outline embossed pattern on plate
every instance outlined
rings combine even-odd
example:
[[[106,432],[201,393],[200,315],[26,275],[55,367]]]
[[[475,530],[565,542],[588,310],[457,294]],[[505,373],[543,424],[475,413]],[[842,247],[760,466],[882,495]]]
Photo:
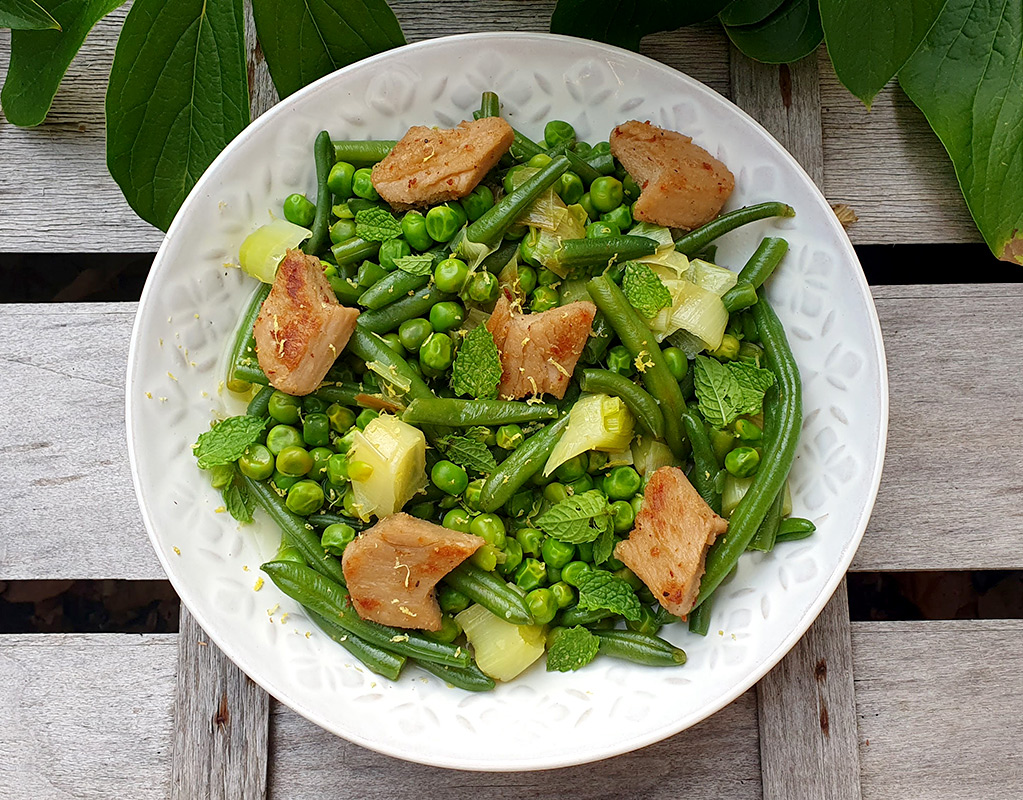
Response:
[[[587,762],[635,749],[688,727],[729,703],[773,666],[813,621],[844,573],[864,530],[879,482],[887,424],[887,381],[877,316],[853,250],[825,200],[790,156],[755,122],[707,87],[661,64],[625,51],[576,39],[530,34],[484,34],[433,40],[375,57],[326,78],[283,101],[238,137],[208,170],[187,200],[161,248],[145,290],[132,338],[127,392],[128,438],[137,492],[151,540],[173,584],[201,625],[236,663],[273,695],[316,723],[359,744],[406,759],[455,768],[489,770],[540,769]],[[685,668],[657,670],[601,658],[577,674],[548,674],[537,664],[523,678],[481,696],[455,690],[411,667],[397,683],[372,675],[312,625],[299,608],[268,582],[257,592],[258,565],[276,551],[278,534],[265,518],[242,528],[218,509],[220,498],[195,466],[189,447],[213,419],[244,410],[222,390],[224,351],[253,283],[231,264],[246,233],[268,220],[290,191],[315,192],[311,140],[324,127],[340,138],[398,138],[413,123],[449,126],[469,117],[484,89],[497,90],[512,124],[537,137],[547,118],[565,118],[591,143],[606,138],[613,125],[633,117],[685,132],[729,165],[737,176],[729,208],[771,199],[786,200],[798,210],[796,219],[757,223],[719,240],[719,262],[738,268],[765,234],[788,238],[792,249],[768,292],[786,326],[803,375],[806,420],[791,483],[795,513],[815,520],[819,533],[807,540],[743,558],[735,576],[721,588],[709,637],[693,637],[680,625],[664,631],[690,655]]]

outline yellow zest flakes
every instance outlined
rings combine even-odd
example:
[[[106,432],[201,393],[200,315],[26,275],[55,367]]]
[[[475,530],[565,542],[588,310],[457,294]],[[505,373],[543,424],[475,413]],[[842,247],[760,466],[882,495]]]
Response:
[[[172,548],[176,555],[180,556],[181,554],[181,552],[179,548],[175,546],[175,547]]]
[[[158,398],[161,403],[164,403],[168,401],[168,399],[166,396],[162,396]]]
[[[402,569],[402,568],[406,570],[406,575],[404,581],[405,588],[409,588],[410,576],[411,571],[409,566],[405,564],[400,563],[399,559],[396,556],[394,570]]]
[[[158,341],[160,347],[163,347],[164,343],[164,341],[162,337],[160,337]]]
[[[146,392],[145,394],[148,399],[153,399],[153,396],[151,392]]]
[[[415,619],[418,615],[405,606],[399,606],[399,611],[405,615]]]
[[[268,615],[271,616],[278,611],[280,607],[279,604],[275,604],[274,606],[267,610]]]
[[[264,581],[262,577],[258,577],[254,585],[253,590],[257,592],[263,587]]]
[[[282,624],[285,624],[289,616],[289,612],[285,612],[278,621]]]
[[[522,340],[522,346],[525,347],[529,342],[531,337],[527,336]]]
[[[307,631],[305,634],[305,636],[307,639],[311,638],[311,631]]]
[[[566,377],[571,377],[571,373],[566,370],[565,367],[558,362],[552,357],[548,357],[548,362],[552,364],[556,369]]]
[[[409,637],[406,633],[401,635],[396,635],[390,638],[391,643],[409,642]]]
[[[167,376],[171,379],[175,381],[177,381],[178,380],[174,374],[169,371],[167,371]]]
[[[222,506],[220,506],[214,509],[214,513],[221,514],[226,512],[226,507]]]
[[[641,350],[634,360],[634,363],[638,371],[645,372],[647,368],[653,367],[654,363],[650,357],[650,355],[646,350]]]

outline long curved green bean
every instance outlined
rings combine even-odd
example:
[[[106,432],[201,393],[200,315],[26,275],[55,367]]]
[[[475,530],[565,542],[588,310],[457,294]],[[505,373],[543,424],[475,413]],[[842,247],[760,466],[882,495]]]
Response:
[[[688,630],[695,635],[706,636],[709,631],[712,610],[714,599],[714,595],[710,595],[701,605],[691,611],[687,618]]]
[[[544,149],[535,142],[517,130],[513,128],[513,142],[508,152],[516,162],[523,162],[527,161],[536,155],[543,153]]]
[[[449,586],[459,591],[498,617],[516,625],[533,625],[533,619],[523,595],[496,573],[486,571],[469,562],[464,562],[443,577],[443,581]]]
[[[309,515],[306,520],[316,528],[325,528],[334,524],[345,524],[360,532],[370,527],[370,524],[359,519],[349,517],[337,514],[327,513]]]
[[[683,415],[684,429],[692,447],[693,468],[689,476],[694,487],[711,509],[717,514],[721,514],[721,493],[715,489],[715,478],[720,468],[708,435],[706,427],[695,408],[687,407]]]
[[[628,630],[597,630],[593,632],[599,637],[599,652],[609,656],[648,666],[679,666],[686,663],[686,652],[659,637]]]
[[[548,266],[555,271],[566,273],[596,267],[605,268],[611,263],[622,264],[627,261],[651,255],[656,251],[658,245],[656,241],[647,237],[630,235],[619,235],[597,238],[565,239],[554,253]]]
[[[499,275],[504,268],[518,252],[519,246],[519,241],[505,241],[495,251],[484,258],[479,267],[488,271],[495,275]]]
[[[481,118],[500,117],[500,107],[499,98],[497,94],[491,91],[482,92],[481,105],[477,119]]]
[[[495,681],[484,673],[474,664],[464,667],[451,667],[414,658],[413,663],[455,687],[468,691],[489,691],[495,688]]]
[[[276,390],[271,386],[263,386],[250,401],[246,410],[247,415],[259,417],[264,417],[268,415],[268,410],[269,400]]]
[[[336,161],[334,147],[328,131],[321,131],[317,136],[314,143],[314,156],[317,180],[317,195],[315,215],[311,230],[311,235],[301,246],[302,251],[314,255],[318,255],[327,249],[330,242],[329,234],[330,216],[332,205],[332,196],[327,183],[329,174]]]
[[[353,607],[349,593],[342,585],[301,564],[287,561],[265,563],[260,567],[285,594],[370,644],[399,655],[460,667],[471,664],[471,656],[463,648],[434,641],[415,631],[396,628],[361,619]]]
[[[376,361],[384,365],[397,378],[409,385],[406,395],[407,399],[434,398],[434,393],[418,373],[380,337],[367,330],[363,330],[357,325],[347,346],[348,350],[367,363]]]
[[[426,315],[433,306],[440,302],[452,299],[453,295],[442,292],[433,285],[424,285],[411,294],[375,310],[366,311],[360,314],[356,324],[364,330],[382,334],[395,330],[405,321]]]
[[[767,552],[771,551],[775,545],[781,517],[781,512],[784,496],[784,489],[776,496],[755,535],[748,546],[748,550]]]
[[[756,290],[751,284],[747,283],[739,282],[722,296],[722,301],[728,314],[732,314],[745,309],[755,304],[758,300],[758,296]]]
[[[233,389],[233,384],[242,383],[261,383],[265,385],[267,381],[256,361],[253,336],[253,326],[263,304],[272,288],[270,284],[261,283],[250,299],[238,325],[229,356],[226,383],[229,389]],[[264,377],[262,381],[252,380],[253,374],[249,367],[253,367]]]
[[[357,165],[364,165],[375,164],[387,156],[397,143],[397,140],[334,140],[333,144],[337,161],[342,161]]]
[[[688,256],[694,255],[702,250],[713,240],[737,228],[755,221],[771,217],[795,217],[795,211],[785,203],[775,202],[768,202],[738,209],[722,215],[708,223],[680,237],[675,244],[676,250]]]
[[[816,527],[813,522],[804,518],[791,517],[781,520],[775,539],[775,543],[800,540],[809,537],[816,531]]]
[[[663,414],[655,399],[647,392],[632,381],[621,375],[608,370],[587,368],[581,372],[580,385],[582,391],[613,395],[621,398],[632,413],[637,423],[655,438],[664,439],[665,426]]]
[[[359,405],[358,396],[365,393],[361,385],[344,382],[323,385],[313,392],[312,396],[323,401],[351,407]]]
[[[777,267],[788,250],[788,244],[786,240],[774,237],[765,237],[739,274],[737,284],[726,292],[722,297],[722,301],[729,313],[754,305],[755,302],[745,302],[745,297],[751,288],[755,290],[761,286]]]
[[[311,618],[329,637],[342,646],[372,672],[396,681],[407,659],[404,655],[398,655],[368,643],[326,617],[304,606]]]
[[[481,490],[480,505],[483,510],[489,512],[495,511],[507,502],[518,489],[544,465],[568,424],[568,414],[534,434],[526,440],[491,473]]]
[[[403,421],[413,424],[436,424],[454,427],[491,426],[556,419],[560,413],[557,406],[551,405],[499,400],[470,400],[451,398],[422,399],[412,400],[402,415]]]
[[[641,373],[644,384],[649,392],[659,403],[665,420],[665,441],[676,456],[683,459],[687,457],[689,452],[683,436],[681,417],[686,405],[679,384],[671,373],[661,350],[651,331],[630,305],[619,287],[605,276],[598,276],[587,282],[587,289],[598,308],[604,315],[632,356],[645,365]]]
[[[372,259],[376,257],[379,251],[381,242],[375,241],[367,241],[358,236],[354,236],[333,246],[331,251],[338,265],[343,266],[360,262],[367,259]]]
[[[706,567],[696,604],[702,603],[727,576],[749,544],[778,494],[783,488],[795,456],[802,420],[801,387],[799,372],[780,321],[765,297],[751,308],[764,346],[766,366],[775,374],[776,384],[769,389],[765,398],[765,417],[771,413],[774,421],[765,432],[763,458],[751,486],[731,515],[728,531],[711,546],[706,559]]]
[[[570,150],[566,150],[565,154],[570,163],[572,171],[576,173],[587,187],[598,178],[603,174],[597,170],[577,154]]]
[[[431,275],[415,275],[399,269],[390,273],[366,289],[358,299],[358,304],[368,309],[373,310],[381,309],[385,307],[408,297],[410,292],[417,291],[429,283]]]
[[[573,627],[577,625],[587,626],[614,616],[613,612],[603,609],[582,609],[577,606],[573,606],[560,612],[558,624],[567,627]]]

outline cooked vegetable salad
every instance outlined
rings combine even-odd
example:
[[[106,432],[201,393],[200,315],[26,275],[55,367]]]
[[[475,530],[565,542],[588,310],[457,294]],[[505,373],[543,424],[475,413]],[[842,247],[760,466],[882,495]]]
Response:
[[[616,127],[607,141],[590,146],[564,120],[547,122],[542,141],[531,140],[501,120],[497,95],[486,92],[476,119],[446,131],[416,126],[399,141],[334,141],[323,131],[313,144],[318,186],[315,202],[297,193],[284,200],[283,216],[251,233],[240,249],[241,268],[259,281],[230,348],[227,387],[250,398],[246,414],[219,421],[195,443],[194,453],[236,520],[250,523],[257,505],[281,528],[281,549],[262,569],[281,590],[303,605],[322,630],[373,671],[395,680],[409,660],[462,690],[479,691],[513,679],[545,654],[548,671],[578,670],[600,655],[652,666],[684,665],[685,651],[656,635],[664,625],[686,620],[691,634],[707,634],[715,591],[747,550],[763,551],[814,533],[812,522],[791,517],[787,481],[801,425],[800,378],[779,319],[759,291],[788,249],[782,239],[766,238],[738,273],[714,263],[716,237],[754,220],[794,214],[787,204],[772,202],[719,214],[735,183],[727,168],[684,135],[634,121]]]

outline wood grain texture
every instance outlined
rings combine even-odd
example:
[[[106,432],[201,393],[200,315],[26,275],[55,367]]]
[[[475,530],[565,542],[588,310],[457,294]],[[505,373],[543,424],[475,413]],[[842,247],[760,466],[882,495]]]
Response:
[[[1023,649],[1023,621],[1019,620],[855,623],[852,634],[861,763],[863,800],[976,800],[1017,800],[1023,796],[1023,677],[1018,658]]]
[[[403,762],[365,749],[328,734],[280,704],[272,704],[270,798],[294,800],[334,797],[380,800],[402,797],[412,791],[419,800],[477,800],[481,797],[503,800],[540,797],[597,800],[627,798],[661,800],[725,798],[739,800],[761,798],[755,693],[748,692],[716,715],[691,729],[647,748],[594,764],[551,771],[508,773],[478,773],[446,770]]]
[[[69,800],[73,798],[131,798],[135,800],[164,800],[170,793],[173,694],[175,689],[175,635],[40,634],[0,636],[0,707],[3,711],[3,726],[0,735],[0,798],[7,800]]]
[[[245,675],[217,648],[213,645],[186,608],[182,605],[178,641],[178,661],[173,742],[173,763],[171,794],[172,800],[192,800],[199,797],[214,800],[248,800],[265,797],[268,748],[269,695]]]

